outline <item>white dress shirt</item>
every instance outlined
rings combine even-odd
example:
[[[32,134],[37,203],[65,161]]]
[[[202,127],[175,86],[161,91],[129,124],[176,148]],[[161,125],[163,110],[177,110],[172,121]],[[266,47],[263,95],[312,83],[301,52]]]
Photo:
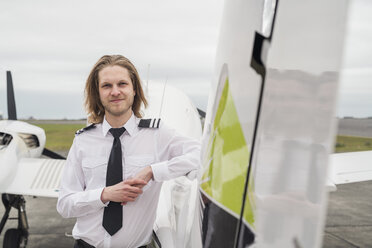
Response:
[[[103,204],[100,198],[106,182],[106,176],[107,164],[114,139],[109,131],[111,127],[105,119],[102,124],[98,124],[93,128],[76,136],[70,149],[62,177],[57,207],[58,212],[65,218],[78,218],[71,234],[76,239],[81,239],[96,247],[124,247],[133,248],[148,244],[151,239],[152,232],[160,190],[163,181],[184,175],[194,170],[198,170],[200,165],[200,143],[190,138],[178,135],[175,130],[168,127],[161,122],[159,128],[138,128],[139,119],[133,114],[124,126],[126,130],[120,138],[122,148],[123,180],[133,177],[146,166],[151,165],[154,180],[150,180],[143,189],[143,193],[133,202],[128,202],[123,208],[123,221],[122,228],[111,237],[102,226],[104,208],[109,204]]]

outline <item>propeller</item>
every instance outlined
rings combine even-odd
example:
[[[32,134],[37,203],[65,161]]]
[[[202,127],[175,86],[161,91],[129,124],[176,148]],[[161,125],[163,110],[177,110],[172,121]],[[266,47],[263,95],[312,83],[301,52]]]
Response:
[[[14,90],[13,85],[12,76],[10,71],[7,71],[7,92],[8,116],[8,120],[17,120],[16,108],[15,101]],[[66,159],[66,158],[46,148],[44,148],[42,154],[48,157],[55,159]]]
[[[8,120],[17,120],[16,108],[15,101],[13,85],[11,72],[9,71],[7,71],[7,94],[8,116]]]

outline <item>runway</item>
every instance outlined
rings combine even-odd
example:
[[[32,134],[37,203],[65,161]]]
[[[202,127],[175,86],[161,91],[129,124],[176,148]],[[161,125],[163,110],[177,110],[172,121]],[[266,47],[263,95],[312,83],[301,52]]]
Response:
[[[339,186],[337,191],[330,193],[328,211],[324,236],[323,248],[339,248],[372,247],[372,181],[359,183],[347,184]],[[58,248],[73,247],[73,239],[70,237],[66,237],[65,233],[70,234],[74,223],[74,219],[64,219],[60,217],[56,210],[56,199],[48,198],[35,198],[26,196],[26,209],[30,227],[29,231],[30,233],[28,245],[29,248]],[[6,229],[16,227],[17,222],[14,220],[7,220]],[[16,217],[16,211],[12,210],[11,216]],[[0,207],[0,214],[2,215],[4,211],[4,207]],[[4,230],[0,238],[1,245],[3,241]]]
[[[341,135],[349,136],[368,137],[372,138],[372,117],[368,117],[370,118],[350,118],[338,119],[338,134]]]
[[[66,237],[65,233],[71,234],[71,231],[75,221],[74,219],[63,219],[56,210],[56,205],[57,199],[51,198],[45,198],[41,197],[35,198],[29,196],[25,196],[26,204],[26,212],[28,217],[29,231],[28,248],[58,248],[73,247],[74,240],[70,237]],[[8,220],[0,237],[1,246],[3,243],[3,237],[6,229],[17,227],[17,220]],[[12,209],[10,217],[17,217],[17,210]],[[2,205],[0,212],[1,216],[4,214],[4,208]]]
[[[337,191],[331,193],[329,199],[328,212],[324,237],[324,243],[323,247],[331,248],[342,247],[372,247],[372,184],[371,180],[366,182],[362,182],[350,184],[339,185]]]

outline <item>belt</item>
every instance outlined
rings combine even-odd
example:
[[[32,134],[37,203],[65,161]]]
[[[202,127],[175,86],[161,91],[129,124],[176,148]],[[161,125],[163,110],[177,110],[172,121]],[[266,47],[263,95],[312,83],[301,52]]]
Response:
[[[93,246],[81,239],[79,239],[75,241],[74,248],[96,248]],[[147,248],[147,246],[139,246],[141,247],[137,247],[140,248]]]

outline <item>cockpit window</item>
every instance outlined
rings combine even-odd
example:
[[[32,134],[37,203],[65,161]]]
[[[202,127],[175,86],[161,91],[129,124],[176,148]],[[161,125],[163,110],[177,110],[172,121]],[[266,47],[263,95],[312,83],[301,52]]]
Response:
[[[0,146],[6,146],[4,147],[8,146],[13,138],[12,135],[6,133],[0,132]]]

